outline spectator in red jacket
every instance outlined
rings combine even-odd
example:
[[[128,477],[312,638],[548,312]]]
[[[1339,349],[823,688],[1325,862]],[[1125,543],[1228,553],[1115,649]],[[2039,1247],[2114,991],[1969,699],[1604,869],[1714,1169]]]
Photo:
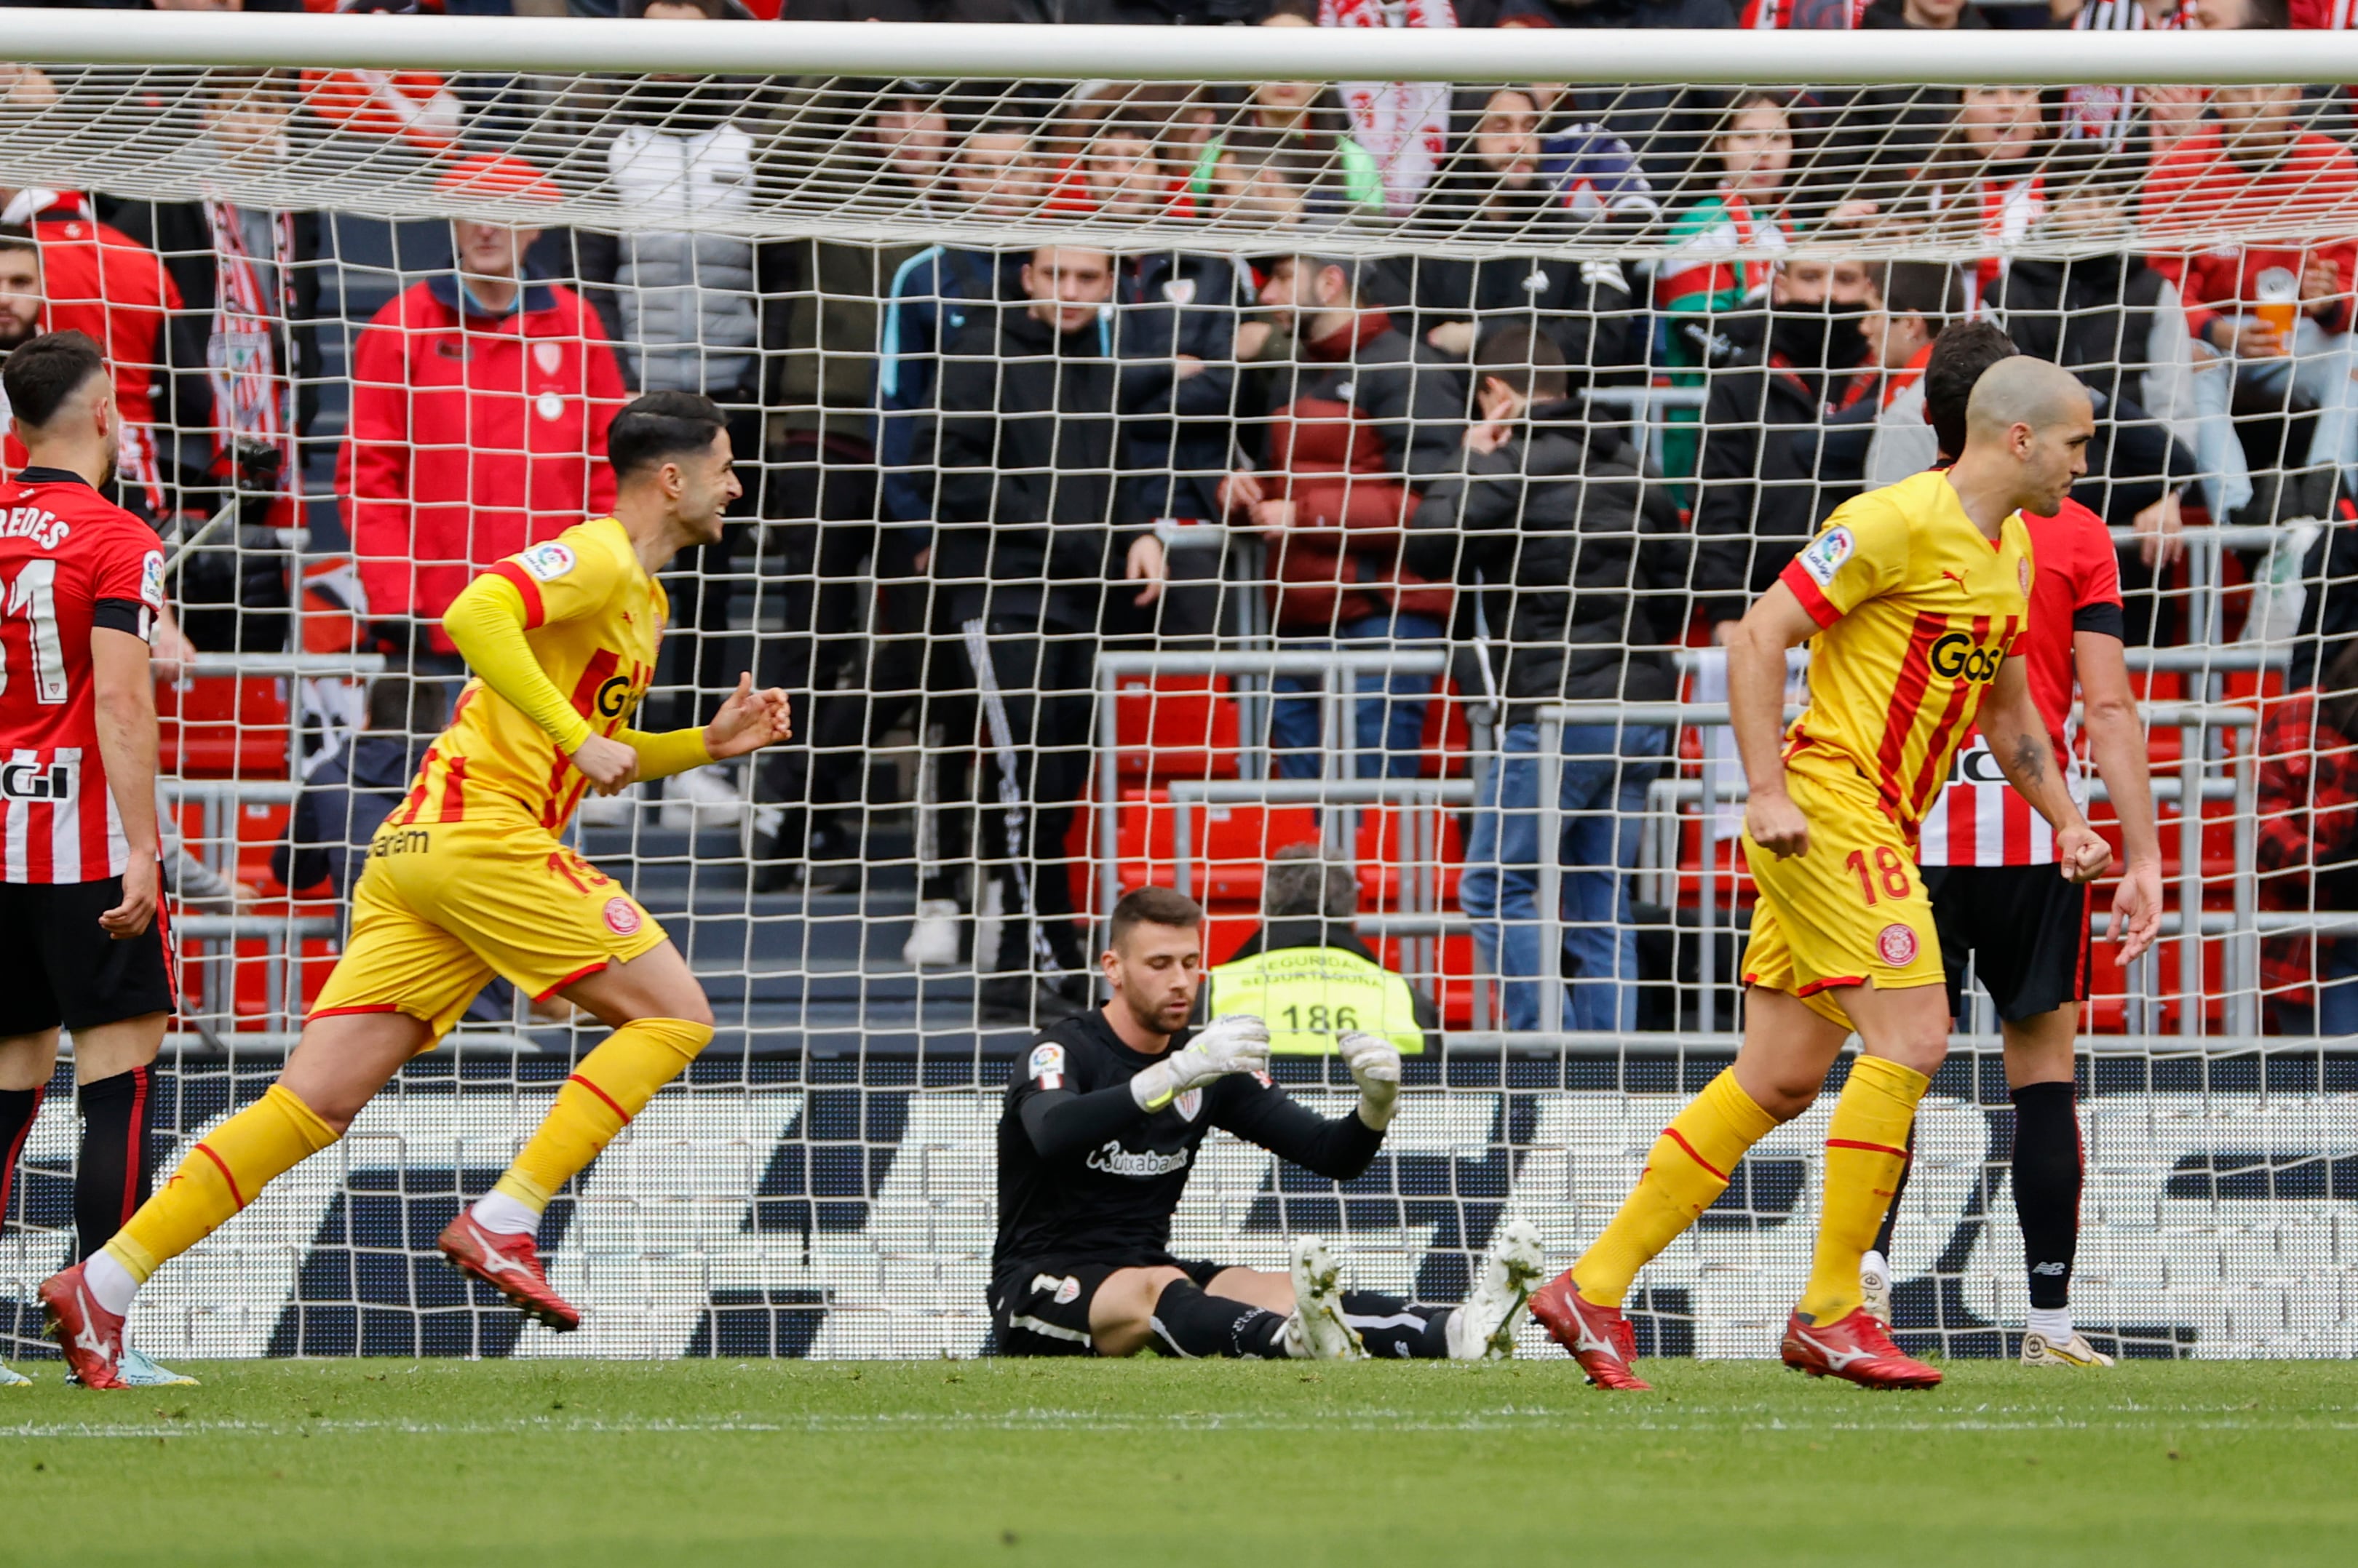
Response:
[[[379,310],[352,350],[351,426],[338,465],[338,486],[369,611],[385,643],[405,650],[422,628],[416,653],[456,669],[455,654],[438,622],[453,598],[483,567],[611,507],[615,489],[605,460],[607,427],[626,396],[619,366],[590,308],[574,291],[539,277],[524,261],[538,229],[462,218],[452,222],[455,267],[413,286]],[[554,201],[557,192],[533,166],[507,157],[480,156],[458,162],[440,182],[445,193],[483,204]]]
[[[2180,289],[2198,359],[2192,390],[2210,438],[2197,441],[2201,470],[2223,472],[2222,496],[2232,510],[2252,494],[2244,457],[2226,422],[2228,414],[2285,410],[2298,390],[2319,412],[2306,461],[2311,470],[2346,470],[2358,457],[2358,415],[2353,415],[2352,292],[2358,249],[2358,163],[2337,140],[2301,129],[2299,87],[2247,86],[2218,89],[2210,101],[2218,123],[2184,141],[2157,164],[2145,192],[2142,215],[2152,267]],[[2243,230],[2283,233],[2288,222],[2311,224],[2313,238],[2221,244],[2216,237]],[[2313,495],[2302,506],[2321,511],[2326,498]],[[2182,249],[2169,249],[2173,234],[2189,236]]]
[[[38,243],[45,304],[42,331],[81,330],[93,339],[106,352],[124,425],[117,472],[121,503],[154,520],[167,510],[168,499],[154,433],[167,357],[163,340],[169,313],[182,308],[179,293],[155,252],[97,219],[88,197],[77,192],[0,187],[0,224],[22,224]]]
[[[1268,544],[1276,584],[1274,628],[1293,648],[1440,647],[1452,591],[1404,570],[1400,558],[1418,476],[1454,470],[1465,413],[1463,381],[1435,351],[1410,341],[1364,293],[1373,265],[1354,259],[1306,256],[1276,261],[1260,295],[1262,303],[1295,340],[1289,363],[1276,370],[1261,465],[1228,475],[1217,497],[1230,518],[1257,531]],[[1394,675],[1361,676],[1357,690],[1392,698],[1360,702],[1356,721],[1360,777],[1413,774],[1432,676]],[[1301,698],[1271,704],[1271,744],[1285,777],[1317,776],[1324,762],[1319,701]],[[1280,693],[1315,688],[1317,682],[1281,676],[1272,686]]]

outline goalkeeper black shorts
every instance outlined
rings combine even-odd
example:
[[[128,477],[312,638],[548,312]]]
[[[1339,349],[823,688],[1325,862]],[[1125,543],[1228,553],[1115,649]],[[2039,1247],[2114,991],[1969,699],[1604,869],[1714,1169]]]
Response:
[[[1166,1254],[1105,1262],[1045,1261],[1011,1268],[992,1286],[990,1296],[996,1353],[1007,1356],[1068,1356],[1095,1353],[1089,1328],[1091,1302],[1109,1276],[1124,1269],[1177,1267],[1202,1288],[1231,1265],[1205,1260],[1184,1260]]]
[[[1921,873],[1932,904],[1952,1017],[1961,1017],[1967,965],[1987,990],[2002,1020],[2018,1022],[2086,999],[2089,977],[2089,891],[2062,878],[2056,865],[1924,867]]]

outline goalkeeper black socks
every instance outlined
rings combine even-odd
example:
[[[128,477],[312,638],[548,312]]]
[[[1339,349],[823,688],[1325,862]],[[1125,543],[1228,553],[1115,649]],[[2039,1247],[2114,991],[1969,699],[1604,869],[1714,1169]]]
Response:
[[[20,1091],[0,1090],[0,1222],[5,1221],[16,1173],[31,1126],[36,1118],[44,1090],[38,1087]]]
[[[1287,1355],[1279,1339],[1286,1316],[1230,1298],[1212,1295],[1188,1280],[1170,1283],[1157,1299],[1151,1323],[1157,1347],[1184,1358],[1225,1357],[1278,1359]]]
[[[1345,1291],[1340,1299],[1346,1322],[1359,1334],[1368,1356],[1378,1358],[1445,1358],[1448,1353],[1447,1328],[1451,1309],[1429,1309],[1413,1306],[1404,1299],[1371,1292]]]
[[[2012,1155],[2012,1184],[2028,1275],[2029,1302],[2034,1310],[2058,1310],[2068,1306],[2071,1275],[2075,1260],[2082,1178],[2082,1154],[2071,1083],[2051,1082],[2022,1086],[2010,1093],[2017,1112]]]
[[[78,1260],[85,1260],[111,1239],[150,1194],[152,1169],[148,1133],[151,1069],[141,1065],[121,1074],[77,1086],[82,1129],[74,1189]]]

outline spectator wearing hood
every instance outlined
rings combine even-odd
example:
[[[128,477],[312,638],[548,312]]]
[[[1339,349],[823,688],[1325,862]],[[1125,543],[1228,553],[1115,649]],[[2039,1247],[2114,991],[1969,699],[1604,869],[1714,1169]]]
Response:
[[[1696,152],[1711,135],[1717,115],[1714,91],[1689,87],[1583,85],[1572,88],[1565,112],[1626,140],[1636,151],[1644,173],[1656,189],[1674,189],[1691,176]],[[1500,0],[1493,14],[1496,26],[1615,30],[1693,30],[1733,28],[1736,21],[1736,0]],[[1468,11],[1467,25],[1483,25],[1487,19]]]
[[[1542,1027],[1541,989],[1564,971],[1561,959],[1541,951],[1538,889],[1543,856],[1563,865],[1563,948],[1575,974],[1567,1019],[1574,1030],[1628,1030],[1636,1025],[1637,944],[1628,886],[1648,788],[1659,774],[1669,735],[1661,727],[1566,726],[1562,738],[1563,841],[1545,847],[1539,842],[1539,707],[1560,701],[1674,700],[1679,686],[1667,647],[1686,624],[1691,543],[1665,485],[1645,477],[1639,457],[1617,427],[1585,420],[1554,342],[1520,322],[1487,331],[1476,352],[1480,418],[1465,431],[1455,470],[1429,481],[1414,517],[1405,558],[1417,570],[1479,594],[1491,678],[1505,705],[1499,759],[1481,781],[1460,895],[1485,967],[1503,980],[1505,1027],[1520,1031]]]

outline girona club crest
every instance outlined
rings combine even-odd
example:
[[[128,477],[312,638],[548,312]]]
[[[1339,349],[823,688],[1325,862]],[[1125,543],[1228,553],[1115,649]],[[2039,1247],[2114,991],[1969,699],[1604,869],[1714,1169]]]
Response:
[[[1878,935],[1877,943],[1879,955],[1886,964],[1895,968],[1904,967],[1914,960],[1918,953],[1918,938],[1912,928],[1905,924],[1894,923],[1884,927]]]
[[[643,917],[635,906],[628,900],[619,895],[608,900],[603,910],[603,921],[615,935],[622,936],[632,935],[641,928]]]

